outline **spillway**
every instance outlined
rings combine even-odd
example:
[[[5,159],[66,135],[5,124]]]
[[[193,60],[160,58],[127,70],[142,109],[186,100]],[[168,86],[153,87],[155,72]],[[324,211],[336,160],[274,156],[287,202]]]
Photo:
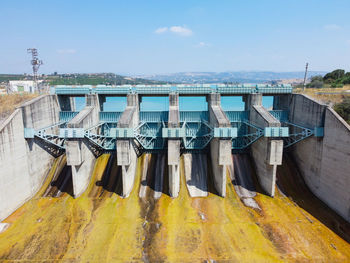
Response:
[[[11,261],[29,261],[52,262],[58,260],[80,262],[275,262],[346,262],[350,261],[349,224],[327,207],[308,190],[294,164],[293,159],[286,155],[283,164],[277,171],[277,186],[275,199],[263,194],[255,175],[255,170],[249,155],[232,155],[234,166],[227,170],[227,190],[225,198],[218,196],[214,187],[210,155],[186,153],[181,156],[180,169],[180,192],[178,198],[170,198],[168,191],[166,154],[143,154],[137,161],[137,169],[134,187],[128,198],[122,198],[121,170],[116,164],[116,155],[103,154],[96,161],[87,190],[80,197],[73,199],[71,191],[71,177],[70,170],[66,168],[66,157],[62,156],[56,159],[42,187],[33,199],[27,202],[3,222],[10,224],[9,228],[0,234],[0,260]],[[189,159],[192,166],[193,178],[186,175]],[[191,192],[204,194],[206,197],[190,197]],[[206,173],[206,185],[202,178]]]

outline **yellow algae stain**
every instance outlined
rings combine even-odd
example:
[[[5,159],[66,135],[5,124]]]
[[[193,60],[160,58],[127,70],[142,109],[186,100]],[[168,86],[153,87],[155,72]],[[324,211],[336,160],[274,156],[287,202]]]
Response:
[[[13,225],[0,235],[0,260],[40,261],[95,262],[200,262],[208,261],[225,262],[350,262],[350,244],[334,233],[315,217],[276,190],[276,197],[272,198],[260,193],[254,198],[261,207],[260,211],[245,207],[235,192],[228,173],[227,178],[227,192],[225,198],[220,197],[211,190],[205,198],[191,198],[188,193],[184,173],[183,158],[181,158],[180,174],[181,178],[180,193],[176,199],[164,194],[157,200],[150,194],[144,199],[138,198],[145,155],[138,158],[137,169],[134,187],[129,197],[124,199],[114,192],[101,195],[103,191],[108,192],[100,183],[112,158],[109,154],[104,154],[97,159],[88,189],[81,197],[74,199],[68,195],[58,198],[40,197],[49,185],[59,164],[55,163],[43,186],[36,196],[7,219]],[[112,176],[121,177],[120,172],[113,172]]]
[[[140,216],[140,207],[138,201],[138,191],[140,179],[140,168],[141,158],[139,159],[137,172],[135,180],[135,185],[129,197],[124,199],[114,193],[109,197],[100,198],[101,191],[96,189],[96,182],[102,181],[101,180],[110,156],[106,155],[100,157],[97,161],[91,183],[86,193],[75,201],[82,204],[88,203],[86,213],[90,212],[90,216],[87,216],[86,221],[79,229],[75,229],[74,238],[70,243],[69,247],[63,258],[65,260],[75,259],[84,262],[113,262],[116,260],[123,262],[134,259],[140,259],[142,256],[141,245],[142,247],[142,219]],[[111,176],[121,176],[121,174],[115,174]],[[91,197],[94,192],[96,197]]]
[[[201,248],[200,243],[202,242],[200,234],[201,232],[201,226],[197,224],[198,218],[198,214],[191,208],[191,199],[186,188],[183,165],[181,165],[180,169],[180,189],[179,196],[173,199],[164,194],[162,196],[158,201],[156,205],[157,220],[159,220],[160,228],[154,237],[152,249],[156,251],[155,255],[156,255],[161,259],[165,259],[169,262],[181,262],[179,261],[206,259],[206,253]],[[155,258],[150,258],[150,260],[158,260]],[[181,158],[181,163],[183,164],[183,158]]]
[[[277,249],[285,259],[292,261],[309,260],[327,262],[350,262],[350,244],[345,241],[334,233],[305,210],[297,206],[289,199],[278,193],[278,189],[276,189],[276,195],[273,199],[259,193],[256,199],[264,212],[263,216],[256,214],[255,217],[263,231],[266,237],[271,240]]]
[[[225,199],[209,192],[208,197],[200,198],[191,198],[187,192],[183,166],[181,164],[181,183],[179,197],[174,199],[164,194],[157,203],[157,207],[158,219],[161,224],[160,230],[155,234],[153,247],[160,259],[164,259],[168,262],[200,262],[213,260],[217,261],[240,262],[278,262],[280,258],[278,253],[261,232],[259,228],[251,218],[246,208],[242,206],[238,198],[234,196],[232,184],[228,183],[228,195]],[[183,165],[183,157],[181,161]]]

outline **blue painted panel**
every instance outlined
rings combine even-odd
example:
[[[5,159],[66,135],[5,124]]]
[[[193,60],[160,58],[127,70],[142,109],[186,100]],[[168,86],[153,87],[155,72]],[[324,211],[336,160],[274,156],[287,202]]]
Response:
[[[185,129],[186,128],[162,128],[162,137],[165,138],[180,138],[185,137],[186,132]]]
[[[59,138],[84,138],[84,129],[82,128],[61,128],[59,132]]]
[[[99,121],[102,122],[118,122],[122,114],[122,112],[100,112],[99,115]]]
[[[55,93],[58,95],[81,95],[90,94],[91,92],[91,86],[78,86],[74,87],[70,86],[56,86],[55,89]]]
[[[207,121],[208,121],[208,111],[180,111],[180,122],[201,122],[202,120]]]
[[[160,86],[136,86],[136,92],[139,94],[169,94],[171,91],[171,86],[164,86],[158,85]]]
[[[257,91],[258,93],[273,94],[285,94],[292,93],[293,89],[292,86],[288,85],[281,85],[279,86],[259,86],[257,87]]]
[[[76,116],[79,112],[67,111],[60,111],[59,114],[59,118],[60,122],[68,122]]]
[[[233,138],[237,137],[237,128],[227,127],[223,127],[219,128],[214,128],[214,137],[217,138]]]
[[[285,122],[288,121],[289,117],[289,111],[277,110],[271,110],[273,111],[269,111],[271,115],[272,115],[281,122]]]
[[[225,111],[226,115],[228,118],[230,122],[241,122],[249,119],[249,111]]]
[[[155,123],[168,122],[168,118],[169,112],[167,111],[140,111],[140,121],[145,122],[153,122]]]
[[[176,91],[180,94],[209,94],[213,92],[213,89],[209,86],[195,86],[183,85],[179,85],[178,87],[177,85]]]
[[[323,137],[324,135],[324,127],[315,127],[314,130],[314,136],[317,137]]]
[[[289,128],[287,127],[265,127],[264,130],[264,136],[267,137],[288,137],[289,135]]]
[[[111,128],[110,131],[110,136],[113,138],[133,138],[134,136],[134,132],[133,128]]]
[[[97,86],[94,90],[93,88],[93,93],[98,94],[127,94],[131,92],[132,88],[132,86]]]
[[[255,87],[236,86],[226,86],[224,87],[218,87],[218,92],[222,94],[250,94],[254,92],[255,88]]]
[[[35,135],[35,130],[32,128],[24,128],[24,138],[27,139],[33,139]]]

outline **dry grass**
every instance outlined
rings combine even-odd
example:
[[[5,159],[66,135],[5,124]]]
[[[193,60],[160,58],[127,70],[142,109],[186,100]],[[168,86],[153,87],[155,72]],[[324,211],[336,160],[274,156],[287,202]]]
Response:
[[[350,85],[347,85],[342,88],[333,88],[313,89],[307,89],[304,91],[301,89],[296,89],[295,92],[305,94],[311,97],[328,105],[332,106],[336,103],[339,103],[343,101],[344,97],[345,96],[350,96],[350,91],[348,95],[346,93],[346,91],[350,90]],[[332,94],[324,94],[326,93],[334,93]],[[340,93],[338,94],[333,94],[335,93]]]
[[[39,94],[23,93],[19,94],[0,95],[0,122],[8,116],[14,111],[16,107],[20,106],[23,103],[40,95]]]

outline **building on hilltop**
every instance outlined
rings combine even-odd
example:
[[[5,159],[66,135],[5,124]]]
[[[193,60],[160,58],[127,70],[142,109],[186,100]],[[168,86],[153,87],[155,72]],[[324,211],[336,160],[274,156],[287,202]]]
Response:
[[[35,86],[34,81],[30,80],[16,80],[14,81],[9,81],[9,91],[12,92],[22,92],[35,93]],[[40,80],[39,79],[38,84],[42,82],[42,80]]]

